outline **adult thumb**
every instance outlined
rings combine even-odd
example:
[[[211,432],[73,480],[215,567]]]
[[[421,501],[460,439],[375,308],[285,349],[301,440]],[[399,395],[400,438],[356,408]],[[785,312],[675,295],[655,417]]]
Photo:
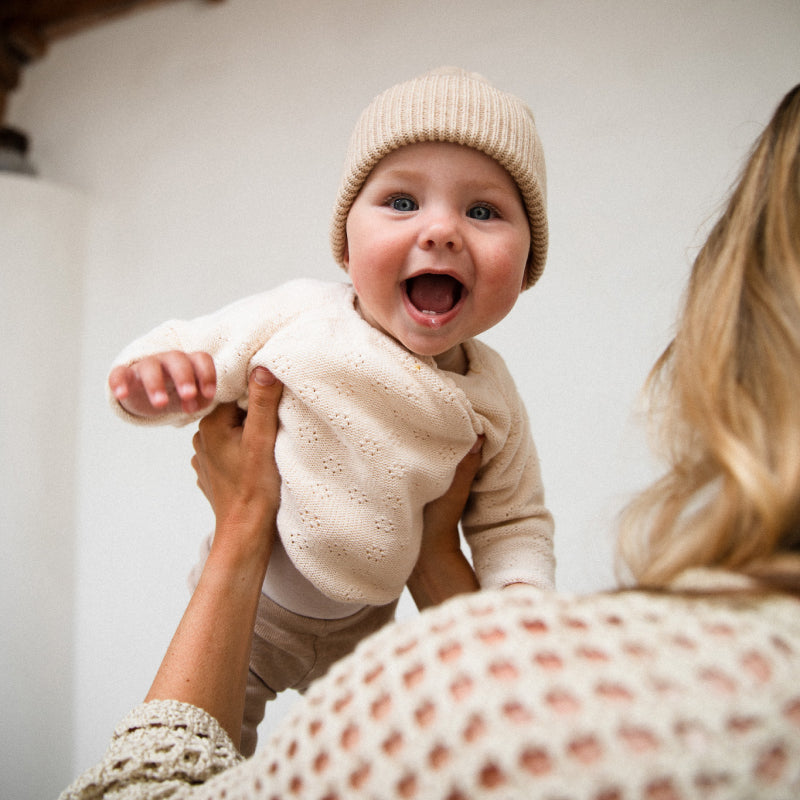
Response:
[[[258,365],[251,374],[249,384],[248,410],[245,422],[245,428],[250,436],[254,433],[274,436],[277,429],[277,412],[282,390],[282,385],[272,373],[264,367]]]

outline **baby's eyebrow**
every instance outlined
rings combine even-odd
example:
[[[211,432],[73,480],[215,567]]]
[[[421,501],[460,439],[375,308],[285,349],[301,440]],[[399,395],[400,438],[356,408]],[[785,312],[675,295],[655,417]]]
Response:
[[[392,182],[411,182],[423,180],[428,176],[426,170],[403,167],[395,167],[385,170],[381,176],[381,180]],[[468,177],[459,180],[458,188],[478,192],[487,192],[491,191],[502,192],[508,191],[509,187],[504,183],[490,179],[486,180],[479,180]]]
[[[426,174],[424,170],[404,167],[393,167],[384,170],[379,177],[385,180],[418,180],[424,178]]]

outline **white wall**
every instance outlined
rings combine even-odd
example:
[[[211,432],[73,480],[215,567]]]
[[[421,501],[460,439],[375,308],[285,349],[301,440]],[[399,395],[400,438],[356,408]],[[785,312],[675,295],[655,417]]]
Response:
[[[79,379],[74,719],[74,771],[99,759],[113,724],[143,696],[187,598],[183,576],[212,520],[189,469],[191,430],[136,430],[122,425],[105,407],[104,382],[109,361],[126,342],[166,317],[193,315],[299,274],[328,279],[343,278],[327,253],[328,219],[347,138],[357,113],[380,89],[436,65],[459,64],[526,98],[534,110],[548,161],[551,243],[548,265],[541,281],[486,339],[504,352],[528,404],[557,531],[558,581],[565,590],[586,591],[610,585],[613,516],[624,498],[652,474],[633,403],[647,369],[666,341],[693,250],[751,141],[784,93],[800,78],[800,5],[795,1],[500,0],[496,2],[230,0],[217,6],[184,0],[64,40],[25,73],[22,88],[12,97],[10,120],[33,135],[32,157],[43,177],[83,192],[93,201],[90,247],[84,274],[82,370]]]
[[[53,735],[53,731],[70,731],[72,718],[76,527],[76,438],[81,358],[82,276],[88,226],[88,202],[77,192],[26,177],[0,172],[0,251],[3,263],[0,272],[0,333],[5,344],[2,353],[2,390],[0,394],[0,539],[3,555],[0,565],[0,593],[2,613],[0,620],[0,705],[5,733],[0,754],[0,796],[11,798],[53,797],[72,768],[73,749],[69,737]],[[41,743],[47,742],[46,766],[42,766]]]

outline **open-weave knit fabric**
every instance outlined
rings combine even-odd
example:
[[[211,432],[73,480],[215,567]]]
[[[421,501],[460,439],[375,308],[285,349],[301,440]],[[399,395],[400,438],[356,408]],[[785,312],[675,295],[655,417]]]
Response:
[[[319,680],[255,757],[232,768],[236,756],[215,721],[197,708],[157,702],[137,708],[121,725],[103,763],[77,781],[64,798],[180,798],[230,800],[396,798],[424,800],[466,800],[470,798],[573,800],[789,800],[800,796],[800,604],[792,598],[700,598],[627,592],[582,598],[559,596],[521,587],[462,596],[410,620],[384,628]]]

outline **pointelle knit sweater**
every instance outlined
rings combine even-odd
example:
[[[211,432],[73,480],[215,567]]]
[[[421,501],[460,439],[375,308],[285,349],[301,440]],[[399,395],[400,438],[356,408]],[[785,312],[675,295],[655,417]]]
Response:
[[[481,587],[494,588],[520,581],[551,589],[554,581],[553,520],[546,506],[538,459],[525,408],[505,363],[495,351],[474,338],[462,344],[463,353],[449,353],[438,359],[415,355],[367,323],[356,310],[354,289],[348,284],[299,279],[194,320],[166,322],[124,349],[114,364],[129,364],[145,356],[173,349],[211,352],[218,373],[215,403],[237,401],[244,405],[249,372],[259,364],[268,367],[284,384],[275,456],[283,482],[278,525],[281,541],[295,567],[323,593],[338,602],[382,605],[399,597],[418,556],[424,505],[447,491],[457,465],[480,434],[486,435],[481,466],[462,525]],[[158,423],[186,424],[196,417],[178,414],[159,417]],[[114,409],[129,421],[150,425],[151,419],[132,417],[110,396]],[[446,369],[453,358],[467,362],[464,374]]]

